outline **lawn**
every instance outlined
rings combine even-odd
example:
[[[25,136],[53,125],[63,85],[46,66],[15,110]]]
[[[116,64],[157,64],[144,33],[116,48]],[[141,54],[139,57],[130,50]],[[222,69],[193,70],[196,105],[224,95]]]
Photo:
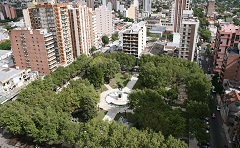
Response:
[[[124,118],[127,118],[128,122],[133,123],[133,125],[136,121],[136,119],[132,113],[128,112],[127,112],[125,117],[125,113],[119,113],[115,116],[114,120],[117,121],[118,121],[121,116]]]
[[[96,91],[101,93],[108,90],[105,86],[106,85],[102,85],[101,88],[97,89]]]
[[[99,110],[97,113],[97,117],[96,118],[100,120],[102,120],[107,113],[108,111],[100,109]]]
[[[129,80],[129,77],[130,79],[132,75],[128,73],[123,73],[125,74],[119,73],[118,72],[112,80],[111,78],[109,85],[113,88],[118,88],[118,85],[116,84],[121,84],[123,88],[124,87],[127,85],[127,84]]]

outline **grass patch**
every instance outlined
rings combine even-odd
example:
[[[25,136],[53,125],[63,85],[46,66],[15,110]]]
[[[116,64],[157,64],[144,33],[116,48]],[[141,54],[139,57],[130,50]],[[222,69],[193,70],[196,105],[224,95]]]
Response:
[[[117,86],[118,83],[122,85],[122,87],[125,87],[127,84],[129,80],[129,77],[130,79],[132,75],[128,73],[123,73],[125,74],[119,73],[118,72],[112,80],[111,78],[109,85],[113,88],[118,88],[118,84]]]
[[[100,120],[102,120],[107,113],[108,111],[100,109],[99,110],[97,113],[97,117],[96,118]]]
[[[140,80],[138,80],[133,87],[133,90],[138,89],[143,89],[143,85],[142,87]]]
[[[119,113],[115,116],[114,120],[117,121],[118,121],[121,116],[124,118],[126,118],[128,121],[129,122],[134,124],[136,122],[136,118],[135,117],[132,113],[128,112],[127,112],[125,117],[125,113]]]
[[[107,91],[108,90],[105,85],[102,85],[101,88],[97,89],[96,91],[101,93],[102,92]]]

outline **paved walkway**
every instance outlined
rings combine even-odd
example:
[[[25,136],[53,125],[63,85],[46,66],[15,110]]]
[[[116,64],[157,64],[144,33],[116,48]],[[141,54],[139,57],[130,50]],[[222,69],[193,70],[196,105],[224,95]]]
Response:
[[[98,104],[100,108],[103,108],[101,109],[105,110],[109,112],[104,116],[103,120],[107,120],[110,121],[114,120],[114,119],[118,112],[122,113],[126,111],[127,112],[133,112],[133,111],[128,109],[128,107],[124,107],[112,105],[107,103],[105,99],[108,94],[115,91],[117,91],[120,89],[114,89],[110,87],[111,86],[105,84],[105,85],[108,89],[108,90],[101,93],[100,96],[100,103]],[[138,79],[136,75],[134,75],[130,80],[126,86],[122,89],[127,92],[131,92],[131,91],[133,87],[137,81]]]

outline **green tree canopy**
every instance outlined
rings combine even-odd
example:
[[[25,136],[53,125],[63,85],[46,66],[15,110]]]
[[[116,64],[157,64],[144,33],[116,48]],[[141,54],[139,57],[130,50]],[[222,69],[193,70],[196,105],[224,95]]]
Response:
[[[0,44],[0,50],[11,50],[11,45],[10,40],[7,40],[1,43]]]
[[[208,30],[202,30],[201,34],[201,38],[202,37],[204,41],[209,41],[211,37],[211,32]]]
[[[104,35],[102,38],[102,42],[104,45],[105,46],[107,44],[109,44],[109,40],[108,36]]]
[[[114,33],[113,35],[112,33],[111,39],[112,37],[112,42],[113,42],[119,39],[118,37],[118,33]]]

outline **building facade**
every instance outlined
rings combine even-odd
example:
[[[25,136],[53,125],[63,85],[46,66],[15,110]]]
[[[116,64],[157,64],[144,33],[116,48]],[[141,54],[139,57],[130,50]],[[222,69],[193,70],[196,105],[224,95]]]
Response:
[[[198,31],[199,23],[198,19],[185,19],[187,20],[182,20],[182,25],[180,29],[180,36],[181,34],[180,40],[180,44],[178,56],[180,58],[186,59],[192,61],[194,60],[195,56],[195,49],[197,45],[196,45],[198,37]]]
[[[240,61],[239,48],[237,47],[228,47],[226,50],[226,52],[223,58],[223,61],[222,68],[220,76],[221,80],[226,79],[231,80],[240,81],[240,70],[239,65],[240,67]]]
[[[78,5],[69,6],[70,20],[70,25],[72,37],[73,52],[74,58],[76,58],[81,55],[84,54],[89,55],[90,53],[90,49],[92,46],[96,46],[96,40],[95,42],[96,37],[95,36],[96,30],[95,23],[96,25],[95,13],[89,8],[85,6],[76,4]]]
[[[127,17],[133,19],[135,23],[137,16],[137,9],[132,3],[129,8],[127,10]]]
[[[69,14],[68,9],[68,5],[65,3],[61,3],[63,4],[57,4],[53,5],[54,11],[54,15],[56,28],[56,32],[57,38],[58,48],[60,60],[61,65],[66,66],[72,63],[74,59],[73,57],[72,40],[70,26]]]
[[[208,0],[207,3],[207,16],[212,17],[213,17],[213,14],[215,10],[214,6],[215,8],[215,1],[213,0]]]
[[[15,60],[16,66],[23,69],[24,68],[29,68],[33,71],[37,71],[42,74],[49,74],[57,68],[57,64],[55,52],[53,35],[50,33],[45,29],[39,29],[29,30],[25,28],[26,29],[21,29],[17,28],[19,29],[12,30],[10,35],[10,39],[12,47],[13,55]]]
[[[182,17],[183,13],[183,10],[190,10],[190,8],[191,0],[175,0],[174,7],[175,5],[174,14],[174,24],[173,22],[174,31],[175,33],[179,33],[180,28],[182,23],[183,15]]]
[[[52,4],[53,2],[51,3],[29,3],[28,5],[28,9],[23,11],[24,17],[26,24],[27,28],[29,26],[33,29],[46,29],[53,34],[55,51],[57,62],[63,66],[66,66],[70,64],[73,60],[73,55],[72,50],[70,25],[68,9],[68,4],[64,3],[60,4]]]
[[[87,2],[87,7],[92,8],[93,11],[94,9],[94,0],[86,0]]]
[[[144,12],[148,12],[148,14],[151,14],[152,2],[152,0],[143,0],[143,10]]]
[[[99,35],[100,36],[107,35],[111,35],[113,32],[114,26],[113,28],[112,12],[109,10],[108,10],[106,6],[100,6],[100,7],[95,9],[96,17],[96,24],[97,32]]]
[[[146,29],[145,22],[140,22],[137,24],[133,24],[131,28],[131,29],[126,30],[123,34],[123,52],[125,52],[127,54],[131,54],[138,58],[140,57],[143,50],[145,49],[146,45]]]
[[[224,56],[226,53],[226,49],[229,47],[236,47],[239,45],[240,41],[240,27],[232,24],[228,25],[227,25],[219,27],[217,31],[216,36],[214,47],[214,58],[213,63],[214,69],[213,67],[214,72],[216,72],[221,73],[223,61]]]
[[[17,17],[16,10],[16,9],[9,4],[0,4],[0,11],[3,16],[3,17],[0,18],[3,19],[7,19],[5,18],[13,19]]]

